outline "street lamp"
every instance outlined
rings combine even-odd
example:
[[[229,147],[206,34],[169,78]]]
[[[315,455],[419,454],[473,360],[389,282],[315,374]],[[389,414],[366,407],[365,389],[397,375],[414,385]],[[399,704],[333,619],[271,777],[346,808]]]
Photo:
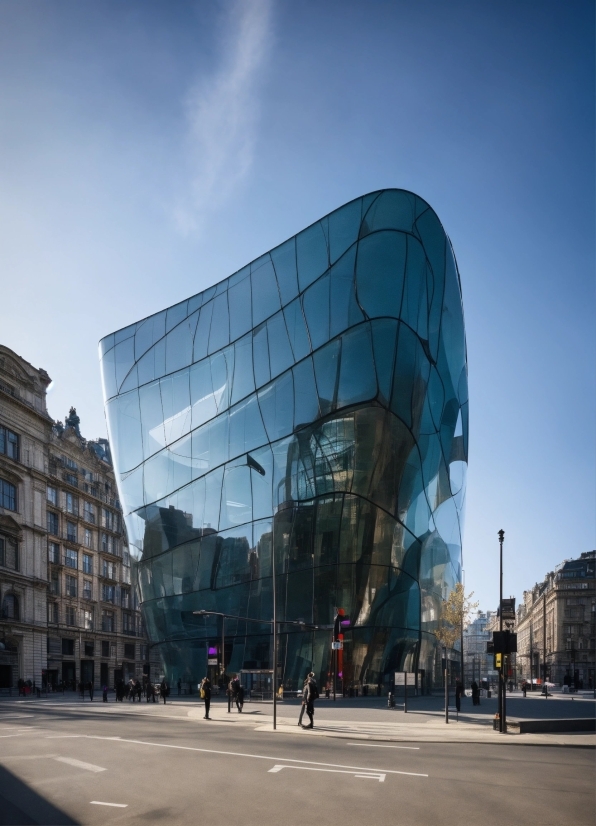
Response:
[[[507,654],[502,654],[501,659],[501,665],[499,671],[499,731],[505,734],[507,730],[506,723],[506,699],[504,677],[504,669],[503,662],[506,661]],[[503,545],[505,532],[501,529],[498,533],[500,548],[500,588],[499,611],[499,628],[502,640],[503,624]]]
[[[202,616],[213,615],[222,617],[222,630],[225,618],[248,622],[252,622],[260,624],[268,624],[273,627],[274,639],[274,663],[273,686],[273,727],[276,731],[277,723],[277,701],[276,682],[275,678],[276,674],[277,646],[276,647],[277,637],[276,626],[278,625],[278,621],[237,616],[221,612],[202,609],[197,611],[193,611],[193,615]],[[326,629],[326,626],[320,626],[306,623],[302,621],[292,621],[282,620],[282,624],[298,626],[303,629],[314,630]],[[224,662],[223,647],[224,639],[222,632],[222,665]]]

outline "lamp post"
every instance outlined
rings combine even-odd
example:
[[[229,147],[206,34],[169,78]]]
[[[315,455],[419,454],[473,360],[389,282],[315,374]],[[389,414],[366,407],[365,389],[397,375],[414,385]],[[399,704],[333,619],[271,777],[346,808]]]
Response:
[[[214,615],[215,616],[221,616],[223,621],[227,618],[247,622],[253,622],[259,624],[268,624],[273,627],[274,641],[274,653],[275,659],[277,654],[276,645],[277,635],[276,631],[277,621],[252,618],[238,616],[216,611],[206,610],[202,609],[197,611],[193,611],[193,615],[202,616]],[[291,621],[283,620],[284,624],[297,626],[311,630],[318,630],[325,627],[305,623],[301,621]],[[275,689],[276,682],[275,677],[276,662],[274,660],[273,701],[273,728],[276,729],[277,725],[276,707],[277,703],[277,699]]]
[[[501,665],[499,671],[499,731],[505,734],[507,730],[506,723],[506,703],[504,673],[504,665],[507,655],[503,654],[501,658]],[[500,587],[499,610],[499,628],[502,640],[503,624],[503,546],[505,532],[501,528],[498,532],[500,551]]]

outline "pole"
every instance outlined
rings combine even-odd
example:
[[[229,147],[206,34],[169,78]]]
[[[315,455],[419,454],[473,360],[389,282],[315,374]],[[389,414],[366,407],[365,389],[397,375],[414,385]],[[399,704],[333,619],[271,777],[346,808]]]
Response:
[[[503,551],[504,531],[500,529],[498,533],[500,549],[500,586],[499,609],[499,629],[502,636],[503,628],[503,613],[502,609],[503,595]],[[499,718],[499,730],[502,734],[506,730],[504,723],[504,696],[503,663],[504,657],[502,654],[501,661],[501,665],[499,669],[499,691],[498,696]]]
[[[446,645],[444,649],[445,657],[445,667],[444,671],[445,689],[445,723],[448,724],[449,722],[448,707],[449,698],[448,687],[448,668],[447,649]]]
[[[221,657],[222,665],[222,681],[226,692],[228,697],[228,713],[231,713],[231,698],[229,689],[226,683],[225,655],[225,616],[226,615],[222,614],[222,659]]]
[[[546,684],[546,616],[546,584],[545,589],[543,597],[543,675],[545,698],[546,700],[548,697],[548,688]]]
[[[407,678],[407,671],[404,671],[404,713],[407,713],[407,689],[408,685]]]
[[[272,525],[272,577],[273,599],[273,672],[272,686],[273,690],[273,730],[277,729],[277,635],[277,615],[276,592],[276,573],[275,550],[275,516],[274,514]]]

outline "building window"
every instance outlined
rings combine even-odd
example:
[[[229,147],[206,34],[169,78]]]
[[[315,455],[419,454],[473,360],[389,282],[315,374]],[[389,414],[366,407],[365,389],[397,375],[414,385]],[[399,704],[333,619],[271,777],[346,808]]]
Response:
[[[58,572],[52,572],[50,582],[50,593],[56,596],[60,594],[60,580]]]
[[[60,560],[60,547],[58,543],[52,542],[48,542],[48,556],[49,562],[55,564],[59,564]]]
[[[86,521],[95,524],[95,508],[93,504],[89,502],[85,501],[84,504],[84,517]]]
[[[113,563],[102,559],[102,577],[115,580],[116,578],[116,565]]]
[[[83,580],[83,598],[88,600],[92,600],[92,580]]]
[[[0,566],[2,566],[16,571],[19,569],[18,546],[18,542],[11,537],[0,535]]]
[[[2,604],[2,618],[17,621],[20,619],[19,602],[18,597],[13,594],[6,594]]]
[[[91,555],[83,553],[83,572],[92,575],[93,573],[93,559]]]
[[[19,459],[19,435],[4,427],[0,427],[0,454],[4,454],[16,461]]]
[[[47,603],[48,611],[48,623],[58,624],[59,620],[59,608],[58,603],[52,602]]]
[[[76,544],[77,540],[77,527],[75,523],[71,522],[67,522],[67,540]]]
[[[102,611],[102,631],[112,633],[114,632],[114,613],[110,611]]]
[[[85,546],[89,548],[94,549],[94,535],[92,531],[88,529],[85,529],[84,536],[84,542]]]
[[[70,549],[66,549],[65,562],[66,566],[74,569],[78,569],[78,552],[74,550]]]
[[[58,503],[57,489],[51,486],[47,486],[47,501],[53,505],[57,507]]]
[[[49,534],[56,536],[58,536],[59,532],[59,527],[58,514],[50,511],[47,511],[47,529]]]
[[[65,624],[68,626],[76,626],[76,608],[73,606],[66,606],[65,611]]]
[[[115,603],[115,586],[107,585],[102,585],[102,601],[106,602]]]
[[[148,649],[146,644],[141,644],[140,647],[140,657],[143,661],[147,660]]]
[[[65,591],[67,596],[77,598],[77,578],[66,574],[66,584]]]
[[[106,528],[109,530],[114,530],[114,516],[113,512],[108,509],[104,508],[102,510],[102,527]]]
[[[129,589],[123,588],[121,591],[121,602],[122,608],[126,609],[130,608],[130,593]]]
[[[124,643],[124,657],[129,660],[135,660],[136,651],[136,647],[134,643]]]
[[[101,656],[104,658],[109,658],[110,654],[110,645],[109,641],[103,640],[101,642]]]
[[[123,626],[122,624],[123,633],[128,634],[134,634],[134,624],[132,616],[129,613],[123,612],[122,616],[122,620]]]
[[[83,610],[83,626],[85,630],[93,630],[93,610]]]
[[[3,479],[0,479],[0,506],[6,509],[13,511],[17,511],[17,498],[16,487],[12,484]]]
[[[74,656],[74,639],[62,638],[62,656]]]
[[[66,509],[68,513],[78,516],[78,497],[71,493],[67,492],[65,495],[66,501]]]

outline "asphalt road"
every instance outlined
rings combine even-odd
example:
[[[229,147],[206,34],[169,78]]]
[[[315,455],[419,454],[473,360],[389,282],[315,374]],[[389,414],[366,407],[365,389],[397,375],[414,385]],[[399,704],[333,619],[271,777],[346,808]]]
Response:
[[[344,826],[371,824],[458,824],[490,826],[502,823],[589,826],[595,823],[594,749],[583,747],[426,743],[409,740],[389,744],[257,730],[240,725],[236,715],[228,721],[210,722],[196,718],[196,704],[155,705],[50,703],[32,705],[0,704],[0,824],[202,823],[211,826],[235,823],[263,826],[332,823]]]

